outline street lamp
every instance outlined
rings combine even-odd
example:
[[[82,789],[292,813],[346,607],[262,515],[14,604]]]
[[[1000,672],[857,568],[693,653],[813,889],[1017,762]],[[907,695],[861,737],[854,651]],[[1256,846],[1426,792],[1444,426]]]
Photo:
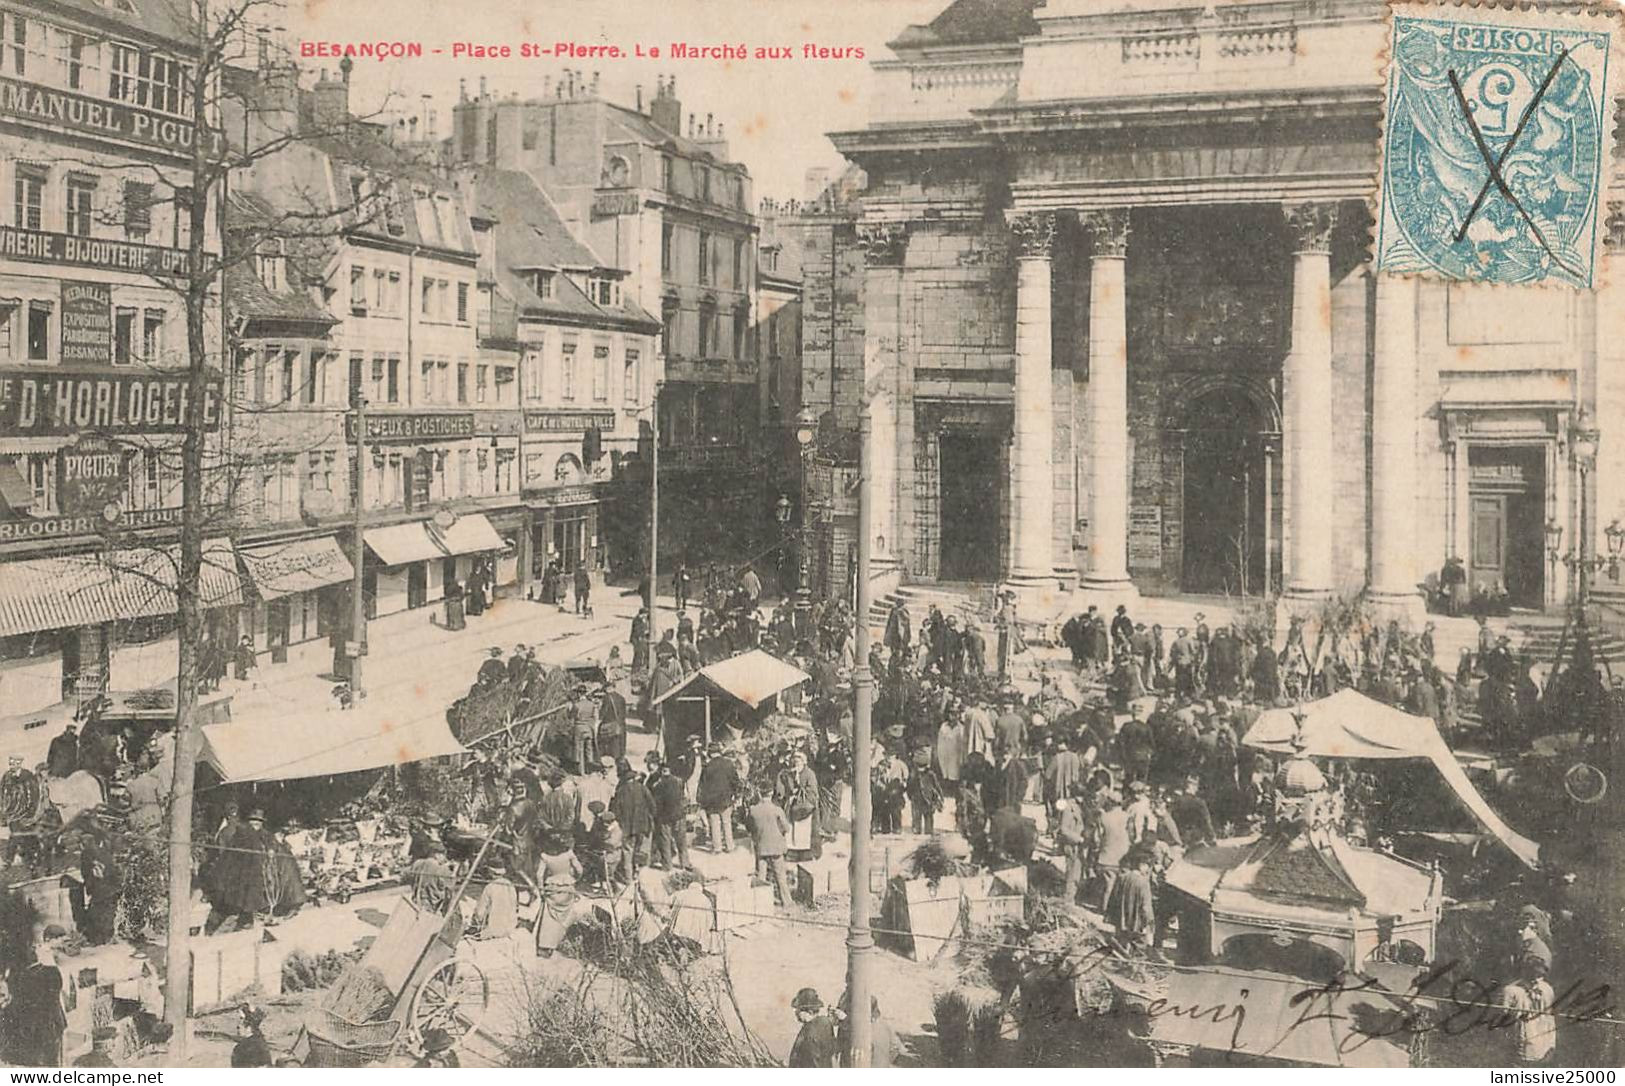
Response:
[[[795,435],[800,454],[800,475],[801,519],[798,546],[798,582],[795,606],[796,627],[799,635],[808,636],[811,610],[811,566],[810,561],[814,531],[811,492],[811,469],[817,426],[817,417],[809,407],[803,407],[797,416]]]
[[[789,575],[789,564],[786,546],[788,535],[788,526],[791,515],[791,504],[787,495],[781,493],[774,506],[773,518],[778,527],[776,543],[778,575],[781,596],[788,599],[791,593],[788,583]]]

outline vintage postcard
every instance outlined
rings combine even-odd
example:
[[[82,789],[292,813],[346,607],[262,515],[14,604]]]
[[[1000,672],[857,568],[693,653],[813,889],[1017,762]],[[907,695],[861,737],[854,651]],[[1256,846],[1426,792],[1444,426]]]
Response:
[[[1243,1069],[1452,1071],[1464,1081],[1610,1083],[1625,1059],[1625,585],[1625,171],[1618,156],[1620,11],[1613,3],[1389,4],[1379,0],[488,0],[383,6],[351,0],[0,0],[0,1061],[17,1082],[203,1081],[237,1069],[820,1068]]]

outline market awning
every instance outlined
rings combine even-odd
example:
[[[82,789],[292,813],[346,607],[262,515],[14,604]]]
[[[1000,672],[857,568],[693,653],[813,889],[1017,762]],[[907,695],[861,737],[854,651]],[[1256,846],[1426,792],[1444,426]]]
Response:
[[[1404,1068],[1410,1063],[1400,1016],[1402,1012],[1394,1000],[1377,990],[1350,990],[1272,972],[1211,969],[1176,969],[1167,974],[1165,1003],[1151,1005],[1150,1044],[1231,1053],[1239,1057],[1276,1060],[1326,1067]],[[1349,988],[1359,988],[1358,978],[1352,978]]]
[[[1303,713],[1302,736],[1307,756],[1372,760],[1410,759],[1430,761],[1476,819],[1529,867],[1538,866],[1538,844],[1512,830],[1479,794],[1430,717],[1415,715],[1374,700],[1349,687],[1330,696],[1294,709],[1271,709],[1261,714],[1242,740],[1246,745],[1279,754],[1292,754],[1298,731],[1297,713]]]
[[[464,555],[505,549],[507,545],[485,516],[480,514],[467,514],[458,517],[448,528],[443,529],[433,524],[428,525],[429,534],[444,550],[448,555]]]
[[[467,753],[451,733],[443,715],[433,714],[416,721],[394,721],[364,708],[290,714],[272,730],[238,723],[203,726],[204,745],[200,757],[229,783],[296,779],[341,774],[404,764],[429,758]]]
[[[657,705],[685,691],[691,696],[698,694],[720,695],[734,699],[754,710],[770,698],[809,680],[807,673],[757,648],[697,670],[651,703]]]
[[[171,614],[177,612],[178,547],[135,548],[19,560],[7,563],[5,576],[0,578],[0,636]],[[222,538],[205,541],[199,579],[202,606],[209,608],[241,604],[242,596],[236,556],[230,540]]]
[[[241,548],[239,552],[244,568],[260,597],[267,600],[309,591],[352,580],[355,568],[332,535],[311,539],[301,539]]]
[[[400,566],[422,561],[438,560],[447,557],[447,553],[436,544],[421,521],[401,524],[367,530],[364,536],[367,547],[387,566]]]

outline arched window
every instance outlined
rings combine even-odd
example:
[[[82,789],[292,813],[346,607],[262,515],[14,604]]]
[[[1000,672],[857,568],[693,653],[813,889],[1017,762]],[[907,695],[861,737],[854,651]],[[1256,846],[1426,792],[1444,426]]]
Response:
[[[565,453],[557,460],[554,471],[554,478],[557,483],[572,484],[582,481],[584,474],[582,465],[578,457],[572,453]]]

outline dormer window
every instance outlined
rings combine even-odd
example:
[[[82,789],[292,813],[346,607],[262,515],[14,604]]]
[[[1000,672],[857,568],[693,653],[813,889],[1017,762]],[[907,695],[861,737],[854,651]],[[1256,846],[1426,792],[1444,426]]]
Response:
[[[280,293],[288,289],[285,256],[280,252],[269,251],[255,254],[257,276],[266,289],[274,293]]]
[[[528,273],[528,284],[538,297],[545,299],[551,299],[553,295],[554,272],[542,270],[534,270]]]
[[[620,297],[619,282],[608,276],[594,275],[588,277],[586,291],[590,300],[601,306],[611,307],[619,305]]]

